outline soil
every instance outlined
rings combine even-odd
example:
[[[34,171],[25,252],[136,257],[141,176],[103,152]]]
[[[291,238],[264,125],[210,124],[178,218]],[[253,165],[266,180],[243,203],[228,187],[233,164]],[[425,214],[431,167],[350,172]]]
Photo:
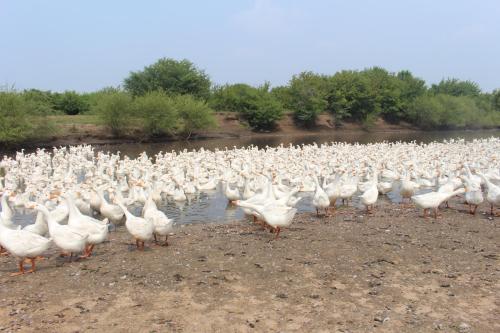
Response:
[[[55,248],[50,252],[48,259],[40,262],[37,273],[14,277],[8,275],[16,269],[14,258],[0,257],[0,330],[26,332],[378,332],[500,332],[500,271],[499,258],[500,231],[498,219],[487,216],[488,207],[484,204],[476,216],[468,215],[464,205],[456,201],[437,219],[423,219],[418,209],[381,202],[372,216],[352,207],[341,208],[331,217],[317,217],[309,212],[297,215],[291,227],[283,230],[279,240],[271,240],[274,236],[248,221],[236,221],[231,224],[213,224],[178,226],[167,247],[151,246],[143,252],[136,250],[124,227],[118,227],[108,242],[97,247],[94,256],[87,260],[69,263],[58,257]]]
[[[214,129],[197,133],[191,138],[196,139],[212,139],[231,138],[293,136],[361,132],[367,132],[359,123],[344,123],[339,127],[336,128],[332,122],[331,116],[324,114],[319,115],[316,126],[309,128],[303,128],[296,125],[291,114],[287,114],[278,122],[275,130],[270,132],[257,132],[253,131],[248,127],[233,113],[216,113],[215,116],[217,125]],[[170,141],[183,140],[185,139],[171,136],[154,138],[147,138],[137,130],[133,131],[129,135],[119,138],[113,137],[108,129],[103,126],[88,124],[82,124],[74,125],[68,124],[62,125],[57,135],[44,142],[33,142],[28,144],[24,144],[23,147],[49,147],[65,145],[92,144],[110,144],[144,142],[161,142]],[[379,118],[369,130],[374,133],[399,132],[406,132],[417,131],[419,130],[406,123],[401,123],[397,125],[390,124]]]

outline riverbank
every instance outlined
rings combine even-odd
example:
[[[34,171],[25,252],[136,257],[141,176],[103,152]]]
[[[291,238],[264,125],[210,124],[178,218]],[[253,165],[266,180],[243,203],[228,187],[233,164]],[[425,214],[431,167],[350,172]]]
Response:
[[[405,123],[397,124],[390,124],[380,119],[368,129],[357,123],[344,123],[339,127],[335,127],[329,115],[324,114],[319,116],[316,126],[309,128],[303,128],[295,124],[292,114],[287,114],[278,122],[275,130],[271,132],[257,132],[253,131],[233,113],[215,113],[216,125],[213,129],[198,132],[191,138],[200,140],[213,139],[268,138],[295,136],[328,135],[362,133],[392,133],[417,132],[421,130]],[[143,143],[185,141],[183,137],[168,136],[156,138],[148,138],[137,129],[131,128],[127,135],[118,138],[113,136],[107,128],[102,125],[98,117],[93,115],[77,115],[75,116],[50,116],[49,120],[55,124],[55,133],[43,140],[27,143],[21,146],[26,148],[35,147],[46,147],[85,144],[102,145],[106,144]]]
[[[272,235],[245,221],[225,225],[211,224],[177,227],[168,247],[152,247],[143,252],[136,251],[123,227],[112,233],[109,242],[96,248],[95,256],[85,262],[64,263],[52,249],[49,259],[41,262],[37,273],[18,277],[9,277],[8,273],[17,268],[12,258],[0,257],[0,330],[9,331],[67,332],[86,331],[127,332],[214,332],[218,331],[243,332],[259,331],[398,332],[494,332],[500,330],[500,304],[498,298],[500,291],[499,238],[498,218],[492,219],[481,213],[473,217],[466,213],[466,207],[455,200],[439,220],[419,218],[421,211],[381,202],[373,216],[366,216],[358,209],[351,207],[340,209],[333,217],[319,218],[309,213],[298,214],[291,228],[285,229],[279,241],[271,241]],[[483,204],[479,212],[486,212],[489,208]]]

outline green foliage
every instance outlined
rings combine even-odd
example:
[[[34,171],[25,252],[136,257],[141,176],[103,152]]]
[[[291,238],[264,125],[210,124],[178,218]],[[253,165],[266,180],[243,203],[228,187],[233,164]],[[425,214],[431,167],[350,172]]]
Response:
[[[210,92],[210,87],[211,83],[207,74],[203,71],[197,68],[194,64],[187,60],[178,61],[170,58],[162,58],[152,65],[145,67],[142,71],[132,72],[124,81],[124,88],[135,96],[140,96],[152,91],[162,90],[170,94],[190,94],[201,99],[208,99]]]
[[[26,102],[27,106],[31,113],[42,115],[51,115],[59,113],[55,108],[53,100],[53,94],[49,91],[43,91],[35,89],[31,89],[29,90],[25,90],[21,93],[22,97]]]
[[[63,93],[57,93],[53,94],[53,98],[54,108],[68,115],[73,115],[80,114],[84,113],[89,110],[89,106],[85,97],[84,96],[73,91],[66,91]]]
[[[436,95],[439,94],[445,94],[453,96],[477,96],[482,92],[478,84],[472,81],[467,80],[463,81],[454,78],[450,79],[442,80],[437,85],[433,84],[430,89],[430,92]]]
[[[500,125],[500,114],[493,111],[487,102],[467,96],[455,96],[444,94],[434,95],[430,94],[417,97],[409,111],[409,119],[418,126],[424,129],[452,129],[475,128],[488,128],[495,127]]]
[[[235,84],[220,87],[215,90],[209,103],[217,110],[236,112],[240,113],[248,123],[253,130],[271,130],[275,128],[277,120],[281,119],[283,115],[283,105],[279,102],[275,96],[270,93],[268,83],[258,88],[243,84]]]
[[[43,114],[37,114],[30,109],[30,103],[25,100],[22,95],[15,92],[0,92],[0,144],[7,144],[7,145],[20,143],[27,140],[47,137],[53,130],[51,124]]]
[[[125,134],[127,128],[130,124],[132,99],[130,95],[122,92],[112,92],[101,95],[92,106],[92,112],[100,117],[104,125],[110,129],[113,135],[118,136]]]
[[[493,109],[499,112],[500,112],[500,89],[497,89],[493,91],[491,95],[491,101]]]
[[[329,90],[327,98],[328,103],[327,110],[334,116],[336,123],[342,120],[347,119],[357,121],[364,121],[369,114],[373,114],[376,110],[376,103],[374,98],[370,91],[369,79],[361,73],[356,71],[343,71],[337,73],[329,79]]]
[[[182,134],[188,139],[192,136],[193,132],[214,127],[216,124],[212,109],[205,102],[197,100],[190,95],[179,95],[174,97],[173,98],[173,103],[176,111],[180,119]]]
[[[328,81],[327,77],[311,72],[303,72],[298,75],[293,76],[289,84],[289,104],[286,106],[293,110],[295,119],[301,124],[307,126],[313,126],[316,122],[317,116],[326,110],[328,104],[327,99],[328,86],[327,85]]]
[[[134,116],[141,118],[143,122],[143,129],[148,136],[158,136],[172,133],[178,123],[178,114],[173,99],[163,91],[153,91],[147,93],[144,95],[136,98],[134,102]]]

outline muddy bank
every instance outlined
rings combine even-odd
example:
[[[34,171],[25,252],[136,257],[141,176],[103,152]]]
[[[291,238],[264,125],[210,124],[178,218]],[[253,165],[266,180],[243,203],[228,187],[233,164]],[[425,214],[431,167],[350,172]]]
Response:
[[[319,115],[316,126],[309,128],[302,128],[295,123],[291,114],[287,114],[279,121],[275,130],[271,132],[254,132],[232,113],[217,113],[215,117],[217,126],[213,129],[194,134],[191,139],[198,140],[221,139],[258,138],[271,138],[291,136],[330,135],[344,133],[348,134],[359,133],[385,133],[418,132],[418,129],[408,124],[402,123],[398,125],[390,124],[380,119],[369,129],[364,128],[361,124],[353,123],[344,123],[339,127],[335,127],[329,115]],[[83,144],[106,145],[130,143],[151,143],[181,141],[186,141],[184,137],[169,136],[154,138],[147,137],[138,130],[133,131],[127,135],[119,138],[112,136],[109,130],[104,126],[92,124],[72,124],[68,122],[60,125],[56,135],[52,136],[46,140],[26,143],[20,146],[27,148],[46,147]]]
[[[177,227],[168,247],[152,246],[143,253],[135,250],[124,227],[111,234],[109,242],[98,247],[94,257],[86,261],[66,263],[52,249],[49,259],[41,262],[37,273],[18,277],[8,276],[17,267],[11,258],[0,258],[0,331],[76,332],[91,331],[122,332],[305,332],[498,332],[500,328],[500,272],[499,257],[500,231],[497,218],[492,219],[485,215],[469,216],[462,204],[455,201],[439,220],[423,220],[415,208],[404,208],[388,203],[381,204],[373,216],[366,216],[353,207],[341,209],[333,217],[321,218],[307,212],[297,216],[291,228],[284,230],[281,240],[271,242],[272,235],[243,220],[229,225],[193,225]]]

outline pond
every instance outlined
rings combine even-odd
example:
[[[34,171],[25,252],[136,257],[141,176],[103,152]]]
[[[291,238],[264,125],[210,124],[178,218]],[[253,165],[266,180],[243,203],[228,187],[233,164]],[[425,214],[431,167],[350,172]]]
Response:
[[[131,144],[101,145],[96,147],[97,150],[114,152],[119,151],[124,155],[135,157],[145,151],[151,156],[160,151],[182,150],[186,149],[190,150],[203,148],[208,149],[220,149],[253,145],[260,147],[292,144],[296,145],[303,144],[310,144],[315,142],[319,144],[334,141],[368,143],[386,141],[407,141],[427,142],[461,138],[468,140],[500,136],[500,129],[490,131],[454,131],[432,132],[392,133],[346,133],[331,135],[282,136],[253,137],[233,139],[220,139],[144,144]],[[188,202],[180,203],[165,198],[159,208],[165,212],[169,218],[173,218],[177,225],[196,223],[226,223],[245,218],[242,210],[230,204],[222,192],[221,185],[214,191],[188,196]],[[304,192],[298,194],[304,198],[297,204],[298,212],[310,212],[314,211],[311,201],[313,192]],[[17,210],[14,219],[21,225],[34,222],[35,217],[33,211],[25,210]],[[400,193],[396,190],[391,192],[386,196],[380,196],[379,200],[397,203],[401,201]],[[131,209],[134,214],[139,215],[142,207],[136,205]],[[352,204],[362,208],[356,193]],[[420,193],[430,190],[423,189]]]

